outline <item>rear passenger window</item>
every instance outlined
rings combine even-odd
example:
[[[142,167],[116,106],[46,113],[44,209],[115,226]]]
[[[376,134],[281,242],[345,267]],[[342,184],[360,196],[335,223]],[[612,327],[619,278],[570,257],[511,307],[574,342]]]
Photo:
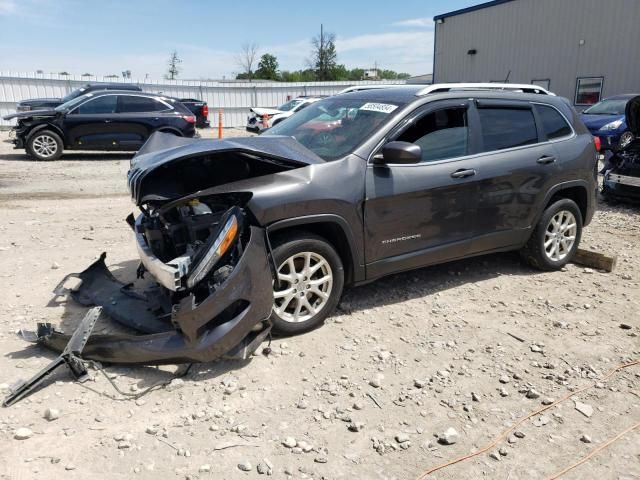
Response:
[[[422,162],[428,162],[464,156],[468,154],[468,137],[467,114],[466,108],[452,108],[435,111],[424,116],[399,136],[396,140],[414,143],[422,148]]]
[[[482,131],[483,147],[483,151],[491,151],[505,149],[538,143],[538,138],[534,116],[531,109],[501,108],[478,108],[480,118]]]
[[[550,140],[570,135],[572,131],[563,116],[553,107],[541,105],[536,105],[536,108],[540,117],[543,129],[548,139]]]
[[[138,113],[160,111],[168,109],[166,105],[151,98],[138,96],[121,95],[119,98],[119,108],[118,106],[119,113]]]

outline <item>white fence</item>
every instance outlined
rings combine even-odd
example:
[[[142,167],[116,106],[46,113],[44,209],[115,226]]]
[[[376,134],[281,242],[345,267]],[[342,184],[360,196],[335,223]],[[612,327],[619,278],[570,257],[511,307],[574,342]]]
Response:
[[[218,109],[223,109],[223,127],[238,127],[245,126],[250,107],[256,106],[267,107],[275,107],[298,95],[332,95],[351,85],[385,83],[405,83],[404,81],[314,82],[289,83],[273,82],[253,82],[166,80],[155,81],[147,79],[141,81],[91,77],[63,76],[55,74],[29,74],[0,72],[0,117],[14,112],[18,101],[30,98],[59,98],[89,82],[103,81],[123,82],[137,84],[145,91],[159,93],[178,98],[193,98],[206,101],[209,106],[209,119],[212,126],[218,126]],[[14,122],[0,119],[0,126],[8,126]]]

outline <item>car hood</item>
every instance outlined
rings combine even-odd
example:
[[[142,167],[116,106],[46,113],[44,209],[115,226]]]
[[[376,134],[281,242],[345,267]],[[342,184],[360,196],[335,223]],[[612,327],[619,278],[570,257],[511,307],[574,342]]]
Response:
[[[21,100],[17,105],[25,105],[34,106],[46,104],[48,105],[54,103],[59,104],[63,103],[61,98],[38,98],[36,99],[31,99]]]
[[[155,132],[132,159],[131,168],[128,174],[129,189],[134,200],[139,204],[142,196],[142,183],[151,173],[161,168],[175,168],[176,175],[180,176],[180,162],[189,160],[196,157],[233,152],[243,153],[286,165],[290,168],[296,168],[314,164],[326,163],[324,160],[298,142],[292,137],[267,135],[251,137],[243,137],[220,140],[198,139],[178,137],[169,133]]]
[[[582,114],[581,118],[583,122],[588,129],[593,132],[598,130],[605,125],[609,123],[613,122],[617,120],[625,121],[625,116],[621,115],[608,115]]]
[[[633,97],[627,104],[625,111],[626,117],[626,121],[629,129],[636,137],[640,136],[640,96]]]
[[[284,113],[288,113],[289,112],[284,112],[277,109],[270,108],[266,108],[254,107],[249,110],[253,112],[260,116],[266,115],[270,115],[270,116]]]
[[[56,110],[52,108],[46,108],[44,109],[31,110],[22,112],[17,112],[3,117],[4,120],[18,119],[22,119],[34,117],[52,117],[57,114]]]

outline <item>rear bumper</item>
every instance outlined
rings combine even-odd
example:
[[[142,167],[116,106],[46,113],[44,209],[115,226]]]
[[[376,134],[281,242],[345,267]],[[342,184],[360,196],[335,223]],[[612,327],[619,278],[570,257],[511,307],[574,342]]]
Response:
[[[132,290],[131,285],[122,283],[115,279],[104,263],[105,254],[81,274],[71,274],[83,281],[77,289],[69,292],[74,299],[86,306],[95,305],[102,306],[106,314],[118,322],[147,334],[143,335],[95,335],[90,337],[83,351],[82,358],[103,362],[125,364],[168,364],[211,361],[222,356],[248,357],[270,330],[268,319],[272,308],[272,278],[267,255],[264,231],[256,227],[250,227],[250,238],[240,259],[229,276],[206,298],[197,300],[193,294],[187,293],[179,297],[163,287],[157,286],[141,294]],[[70,336],[56,331],[50,331],[38,338],[39,343],[58,351],[64,348]],[[67,293],[57,289],[56,294]]]
[[[603,179],[603,194],[635,201],[640,201],[640,177],[621,174],[614,169],[606,172]]]

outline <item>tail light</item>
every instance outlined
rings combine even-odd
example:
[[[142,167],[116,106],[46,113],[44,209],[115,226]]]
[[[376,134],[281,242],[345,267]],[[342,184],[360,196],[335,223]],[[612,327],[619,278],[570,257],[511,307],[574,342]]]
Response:
[[[206,104],[202,107],[201,112],[202,114],[205,118],[208,117],[209,113],[209,109],[207,104]]]
[[[185,120],[188,123],[192,123],[192,124],[196,123],[196,116],[194,115],[183,115],[181,118]]]
[[[601,139],[597,136],[594,136],[594,141],[595,147],[597,152],[600,152],[602,147]]]

